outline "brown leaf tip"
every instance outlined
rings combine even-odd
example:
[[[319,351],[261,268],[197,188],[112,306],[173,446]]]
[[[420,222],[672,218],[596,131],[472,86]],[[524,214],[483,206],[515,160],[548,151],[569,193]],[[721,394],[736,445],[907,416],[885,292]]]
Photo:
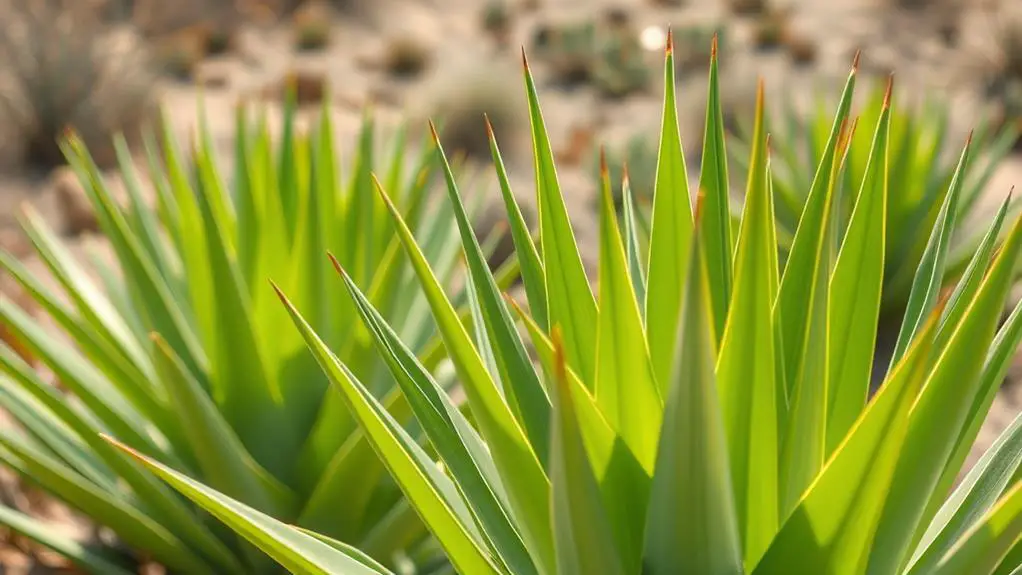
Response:
[[[966,140],[966,147],[971,146],[974,134],[974,130],[970,129],[969,133]]]
[[[630,181],[629,170],[627,160],[622,162],[622,181],[624,186],[630,185]]]
[[[272,280],[268,280],[271,287],[279,299],[287,305],[287,299],[285,295],[279,286]]]
[[[601,179],[609,179],[609,171],[607,163],[605,146],[601,145],[599,155],[600,153],[600,171]]]
[[[529,70],[529,66],[524,45],[521,48],[522,65],[526,72],[530,71]]]
[[[706,193],[704,189],[700,188],[697,193],[696,198],[693,219],[693,229],[699,230],[704,204],[706,197]]]
[[[339,261],[336,257],[332,252],[328,252],[327,255],[333,266],[338,273],[344,274],[345,272],[342,266]]]
[[[891,101],[893,89],[894,77],[893,73],[888,76],[883,103],[883,109],[885,110],[890,108]]]
[[[489,139],[494,139],[494,133],[491,121],[490,120],[488,114],[484,112],[483,116],[484,118],[484,122],[486,127],[487,133]]]
[[[432,137],[435,144],[438,146],[440,145],[440,139],[435,125],[432,119],[428,119],[428,124],[430,131]]]
[[[855,53],[853,58],[852,69],[852,73],[856,73],[858,71],[860,64],[861,53],[861,49],[857,49]]]
[[[665,47],[665,55],[669,57],[673,55],[673,31],[671,26],[668,26],[667,31],[667,35]]]

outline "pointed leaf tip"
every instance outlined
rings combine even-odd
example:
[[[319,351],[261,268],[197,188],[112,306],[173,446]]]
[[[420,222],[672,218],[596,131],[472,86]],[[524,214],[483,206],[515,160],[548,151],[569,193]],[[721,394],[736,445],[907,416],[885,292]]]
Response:
[[[605,146],[601,145],[599,155],[600,153],[600,169],[601,179],[605,178],[609,179],[609,171],[607,163]]]
[[[892,95],[894,79],[894,75],[892,72],[888,77],[883,103],[883,109],[886,110],[890,108],[891,99]]]
[[[521,47],[521,51],[522,63],[525,70],[527,73],[529,70],[529,66],[524,45]]]
[[[393,204],[381,183],[375,173],[371,173],[370,175],[374,188],[390,210],[396,209]]]
[[[440,138],[436,128],[435,124],[432,119],[428,119],[428,124],[432,138],[435,144],[439,147],[440,145]]]
[[[105,432],[101,432],[98,434],[100,438],[121,450],[135,459],[142,460],[143,458],[142,454],[133,448],[123,443]]]
[[[328,252],[328,257],[336,271],[344,277],[349,277],[339,261],[333,254]]]
[[[486,127],[487,133],[489,139],[494,139],[494,133],[492,125],[488,115],[489,114],[484,112],[483,116],[484,118],[484,122]]]
[[[860,63],[861,53],[861,49],[857,49],[853,58],[852,69],[851,71],[854,75],[858,71]]]
[[[668,26],[667,31],[667,36],[665,48],[665,55],[670,57],[673,53],[673,31],[671,26]]]
[[[718,32],[714,32],[711,42],[711,62],[716,61],[718,56]]]
[[[290,305],[285,295],[281,289],[273,280],[269,280],[269,284],[274,291],[278,297],[285,305]]]

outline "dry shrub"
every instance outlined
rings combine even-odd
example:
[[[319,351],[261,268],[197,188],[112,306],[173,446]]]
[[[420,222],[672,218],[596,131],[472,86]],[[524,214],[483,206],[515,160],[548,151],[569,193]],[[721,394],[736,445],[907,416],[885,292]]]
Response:
[[[329,44],[332,27],[333,10],[328,2],[321,0],[308,0],[295,10],[292,16],[292,33],[296,48],[303,51],[321,50]]]
[[[0,0],[0,9],[4,15],[0,25],[0,121],[11,130],[20,160],[34,167],[49,168],[64,163],[57,139],[68,129],[74,129],[89,147],[98,163],[104,166],[114,163],[112,136],[121,131],[131,140],[152,110],[154,77],[149,71],[147,54],[137,37],[127,31],[106,26],[88,7],[73,0]]]

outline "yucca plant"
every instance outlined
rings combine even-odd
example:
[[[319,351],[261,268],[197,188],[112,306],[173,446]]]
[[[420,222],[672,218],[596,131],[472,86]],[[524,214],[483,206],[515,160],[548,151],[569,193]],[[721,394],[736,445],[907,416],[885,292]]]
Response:
[[[1022,245],[1022,218],[1014,222],[998,246],[1009,202],[1002,205],[952,294],[940,296],[954,205],[962,192],[971,150],[967,143],[913,282],[903,338],[878,392],[867,400],[884,275],[891,111],[884,104],[875,127],[867,170],[842,240],[835,240],[836,182],[848,149],[846,127],[856,75],[853,65],[784,267],[780,267],[763,93],[760,88],[746,198],[739,227],[732,234],[716,61],[711,61],[705,144],[694,215],[679,134],[669,42],[663,119],[648,258],[640,254],[631,223],[619,228],[606,175],[602,186],[599,293],[592,293],[571,227],[532,77],[526,70],[535,156],[540,241],[535,245],[514,209],[509,210],[530,310],[503,297],[468,222],[454,175],[445,171],[469,272],[473,323],[462,321],[395,204],[387,202],[403,246],[413,263],[467,400],[468,414],[444,390],[335,257],[341,281],[437,455],[425,451],[316,331],[299,304],[280,293],[299,331],[457,572],[467,574],[831,574],[1017,574],[1022,560],[1022,421],[1018,418],[956,488],[955,482],[1022,334],[1022,305],[998,328]],[[353,548],[270,519],[151,459],[144,460],[156,473],[270,554],[293,573],[367,574],[392,572]],[[492,145],[498,179],[508,189],[498,151]],[[538,368],[526,354],[526,339],[536,348]]]
[[[371,187],[370,173],[386,169],[390,197],[442,279],[454,281],[460,249],[451,206],[430,200],[436,166],[430,140],[417,159],[409,153],[404,129],[393,136],[393,153],[380,159],[374,119],[366,115],[349,171],[341,176],[329,107],[325,106],[309,132],[301,131],[291,97],[278,143],[265,120],[239,106],[232,176],[228,180],[216,165],[209,132],[202,125],[188,155],[180,152],[169,128],[148,142],[149,178],[156,194],[155,208],[145,202],[141,179],[122,140],[117,143],[128,200],[120,206],[80,140],[73,136],[63,145],[70,165],[76,170],[114,252],[114,266],[95,264],[103,285],[94,285],[86,268],[34,211],[25,213],[25,231],[56,281],[58,290],[30,274],[11,254],[0,253],[0,263],[31,295],[58,328],[54,333],[7,298],[0,300],[0,320],[69,392],[62,394],[8,348],[0,346],[0,403],[20,424],[21,429],[0,428],[0,462],[116,534],[135,556],[160,561],[174,573],[277,573],[280,568],[183,499],[132,460],[97,438],[106,432],[276,518],[357,544],[386,564],[420,564],[422,574],[437,554],[421,521],[405,502],[356,424],[295,331],[266,278],[273,278],[300,302],[318,332],[401,421],[409,421],[408,404],[395,387],[350,302],[336,297],[332,280],[319,263],[327,249],[334,253],[426,366],[435,367],[444,354],[423,295],[408,285],[413,273],[386,210]],[[68,553],[98,574],[113,572],[55,530],[6,508],[0,508],[0,522]],[[506,287],[516,270],[513,261],[500,271]],[[468,317],[466,293],[454,296]]]
[[[884,289],[881,312],[885,322],[899,321],[907,303],[913,279],[956,171],[957,152],[948,137],[949,106],[935,97],[913,104],[891,101],[888,170],[887,231]],[[779,239],[784,248],[789,247],[806,202],[814,167],[818,165],[824,155],[833,117],[823,99],[817,99],[808,114],[797,111],[790,101],[769,122],[775,148],[773,178]],[[863,104],[850,121],[851,135],[835,192],[836,238],[839,242],[848,227],[856,194],[866,176],[873,135],[868,128],[876,125],[884,105],[884,86],[878,83],[873,86]],[[996,169],[1011,151],[1019,129],[1009,125],[999,128],[985,117],[973,133],[971,152],[973,168],[965,177],[962,190],[955,203],[954,219],[960,222],[975,220],[982,206],[982,194]],[[954,239],[944,281],[952,282],[962,273],[981,239],[980,234],[961,233]],[[751,135],[733,140],[742,171],[749,169],[746,161]],[[1018,202],[1008,209],[1015,214]]]

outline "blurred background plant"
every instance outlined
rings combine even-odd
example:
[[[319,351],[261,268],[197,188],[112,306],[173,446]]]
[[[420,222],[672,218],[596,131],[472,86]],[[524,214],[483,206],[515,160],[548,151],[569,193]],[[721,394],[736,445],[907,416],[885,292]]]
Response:
[[[84,2],[73,0],[1,0],[0,5],[0,113],[0,118],[24,163],[44,170],[64,162],[56,140],[67,130],[74,129],[94,151],[94,157],[101,166],[111,166],[115,161],[111,135],[118,132],[137,140],[142,123],[151,118],[155,110],[151,61],[146,47],[130,32],[116,33]]]
[[[60,287],[54,291],[3,249],[0,264],[34,299],[56,332],[7,297],[0,300],[0,319],[37,362],[56,374],[66,394],[49,385],[15,350],[0,346],[0,404],[22,427],[0,426],[0,462],[116,535],[134,561],[153,559],[180,573],[265,573],[277,571],[240,539],[221,530],[99,439],[99,433],[113,434],[140,451],[164,459],[274,517],[350,542],[392,568],[414,564],[424,574],[443,565],[416,514],[406,504],[303,344],[268,282],[301,296],[331,347],[346,357],[397,421],[408,421],[407,407],[354,317],[355,309],[333,297],[337,286],[325,254],[332,253],[409,340],[425,367],[438,368],[444,355],[421,292],[408,288],[411,270],[380,197],[382,192],[400,209],[442,281],[453,286],[460,250],[451,207],[431,201],[433,154],[429,144],[414,158],[403,130],[387,138],[383,154],[372,116],[365,116],[353,160],[340,169],[329,108],[325,107],[308,131],[300,128],[292,93],[279,139],[272,137],[265,117],[238,107],[236,147],[231,169],[220,170],[204,123],[184,156],[168,129],[147,141],[148,173],[137,173],[123,138],[116,145],[129,196],[123,206],[112,193],[81,140],[76,135],[62,145],[116,254],[112,263],[89,268],[71,256],[68,247],[32,209],[23,216],[26,233]],[[11,508],[0,506],[0,524],[59,549],[69,549],[70,539]],[[452,294],[467,318],[469,301],[463,289]],[[500,272],[506,288],[516,268],[513,259]],[[146,185],[155,189],[155,208],[146,203]],[[88,271],[98,272],[102,282],[94,285]],[[383,178],[377,190],[372,173]]]

